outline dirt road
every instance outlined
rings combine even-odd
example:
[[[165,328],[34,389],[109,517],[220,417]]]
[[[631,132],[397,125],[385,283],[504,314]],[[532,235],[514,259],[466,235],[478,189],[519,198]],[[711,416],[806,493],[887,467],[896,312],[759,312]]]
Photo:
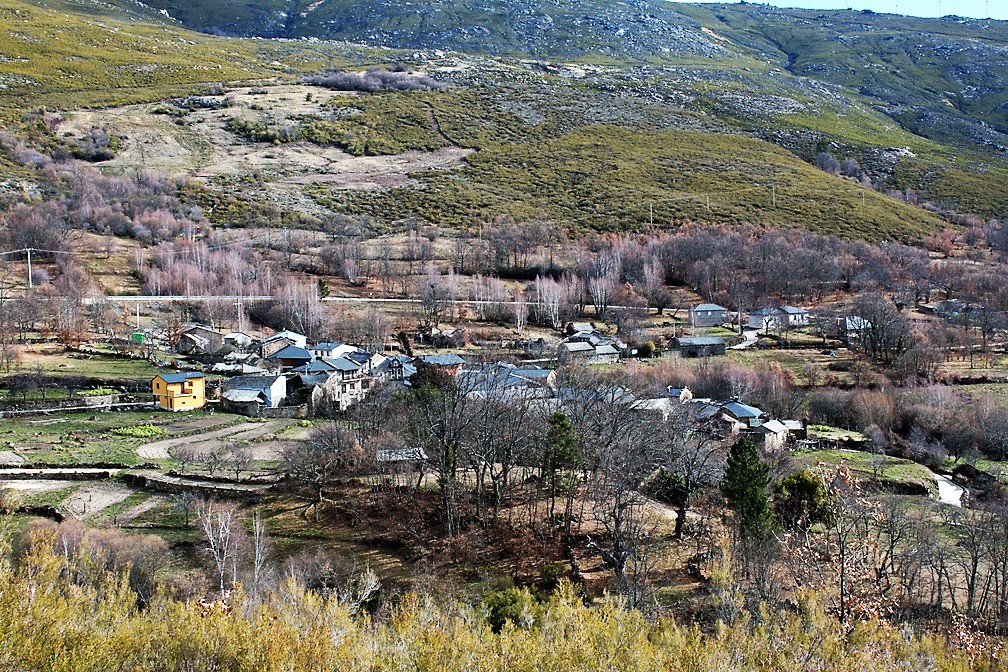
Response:
[[[178,447],[191,445],[200,450],[211,450],[229,443],[242,442],[247,442],[282,431],[295,421],[287,419],[279,419],[266,422],[246,422],[216,430],[195,435],[161,440],[145,444],[137,448],[138,456],[146,460],[159,460],[170,459],[171,450]]]

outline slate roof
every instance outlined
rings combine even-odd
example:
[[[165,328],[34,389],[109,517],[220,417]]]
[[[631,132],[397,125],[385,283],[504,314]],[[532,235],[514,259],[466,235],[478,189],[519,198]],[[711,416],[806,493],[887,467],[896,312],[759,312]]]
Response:
[[[260,390],[268,388],[272,386],[278,378],[282,378],[282,376],[257,376],[251,375],[249,376],[237,376],[228,380],[224,385],[225,390],[245,389]]]
[[[239,388],[225,391],[221,396],[226,400],[238,403],[260,402],[265,394],[260,390]]]
[[[725,339],[721,337],[682,337],[675,339],[679,346],[694,347],[721,345],[725,343]]]
[[[467,361],[457,354],[453,353],[448,353],[444,354],[439,354],[421,355],[415,358],[426,363],[438,366],[444,366],[448,367],[464,365]]]
[[[174,383],[182,383],[189,379],[203,378],[205,374],[197,372],[180,372],[182,373],[164,374],[159,374],[155,377],[159,377],[167,383],[173,384]]]
[[[313,355],[306,349],[293,345],[288,345],[277,352],[270,355],[269,359],[302,359],[308,361],[313,359]]]
[[[569,352],[592,352],[596,349],[592,344],[588,342],[579,341],[577,342],[564,343],[560,346]]]
[[[322,358],[322,361],[329,365],[333,370],[349,372],[359,371],[362,367],[360,365],[352,361],[345,356],[342,356],[338,358]]]
[[[695,307],[693,311],[727,311],[727,309],[719,305],[710,303],[703,303],[705,304],[700,304]]]
[[[763,413],[760,409],[737,401],[731,401],[724,404],[722,408],[729,412],[737,418],[741,419],[754,418],[760,417]]]
[[[782,423],[776,420],[770,420],[763,423],[754,430],[763,433],[784,434],[788,433],[788,428]]]

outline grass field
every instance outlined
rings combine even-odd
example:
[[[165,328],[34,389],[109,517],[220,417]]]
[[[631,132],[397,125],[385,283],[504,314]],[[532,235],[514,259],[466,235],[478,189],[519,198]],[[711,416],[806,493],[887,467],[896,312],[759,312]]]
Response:
[[[922,485],[933,494],[937,494],[937,485],[926,468],[909,460],[859,451],[839,449],[835,450],[821,450],[799,453],[795,456],[800,462],[810,467],[816,467],[821,464],[830,467],[844,466],[848,468],[855,477],[864,480],[873,480],[877,471],[880,482],[898,485]]]

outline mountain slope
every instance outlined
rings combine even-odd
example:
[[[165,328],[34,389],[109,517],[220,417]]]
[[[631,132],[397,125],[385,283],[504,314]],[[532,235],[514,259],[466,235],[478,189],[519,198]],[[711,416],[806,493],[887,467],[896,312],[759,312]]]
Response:
[[[80,105],[114,104],[139,100],[151,100],[189,90],[205,84],[262,75],[276,69],[267,65],[254,52],[251,45],[238,41],[212,38],[180,28],[148,23],[129,23],[102,15],[102,19],[55,11],[16,0],[0,0],[0,30],[6,37],[0,44],[0,108],[6,118],[17,118],[26,106],[62,108]]]
[[[615,62],[705,62],[724,65],[752,58],[751,68],[768,62],[795,74],[834,85],[868,99],[906,129],[932,139],[1002,151],[1008,148],[1008,22],[953,19],[922,19],[864,12],[783,9],[751,4],[712,5],[640,0],[613,3],[602,0],[445,0],[409,4],[394,0],[148,0],[149,6],[204,32],[271,37],[320,37],[402,49],[445,50],[479,54]]]
[[[687,221],[797,226],[862,238],[917,238],[942,226],[942,218],[898,199],[995,218],[1008,213],[1008,173],[995,142],[977,144],[968,133],[927,138],[903,128],[880,92],[813,67],[826,57],[816,51],[826,21],[843,22],[859,14],[779,14],[749,6],[692,6],[643,0],[607,6],[595,0],[577,5],[556,0],[510,4],[449,0],[418,7],[368,0],[354,4],[336,0],[299,5],[213,3],[178,0],[170,10],[189,24],[224,32],[220,19],[232,16],[255,23],[283,16],[282,35],[314,27],[319,34],[338,29],[344,37],[393,42],[419,51],[381,51],[376,59],[358,48],[355,63],[408,64],[446,84],[429,92],[350,93],[346,104],[319,111],[311,118],[268,104],[263,128],[327,128],[321,143],[374,155],[452,146],[474,151],[454,170],[412,174],[409,188],[341,192],[313,183],[302,191],[330,211],[368,214],[388,223],[408,214],[455,226],[504,214],[520,217],[545,216],[578,228],[605,230]],[[128,0],[45,0],[60,12],[12,0],[0,0],[0,27],[14,39],[0,50],[0,99],[11,119],[29,104],[59,108],[160,100],[206,83],[267,76],[290,82],[306,72],[347,66],[351,46],[313,41],[223,39],[192,33],[171,23],[159,7],[129,4]],[[898,92],[904,108],[928,111],[931,92],[958,80],[932,65],[935,73],[919,91],[908,83]],[[806,162],[822,150],[862,165],[845,179],[813,169]],[[970,113],[995,115],[997,104],[954,111],[961,126],[982,127],[986,122]],[[536,59],[436,53],[437,44],[484,53],[548,54]],[[949,40],[973,39],[983,48],[1000,49],[999,34],[986,41],[966,37],[975,28],[956,24],[949,27]],[[512,27],[516,11],[544,29]],[[216,185],[254,199],[241,182]],[[902,36],[893,51],[907,50],[911,38]],[[115,115],[99,123],[114,130]],[[761,25],[762,13],[779,18]],[[235,142],[262,140],[254,133]]]
[[[904,128],[929,138],[1008,151],[1008,22],[971,20],[948,17],[941,19],[921,19],[865,12],[784,10],[760,5],[733,4],[683,8],[684,12],[704,22],[712,15],[720,24],[716,30],[774,60],[793,74],[819,80],[855,92],[873,101],[878,109],[900,122]]]
[[[648,58],[669,54],[705,57],[731,55],[731,48],[703,31],[699,23],[676,10],[676,5],[652,0],[629,0],[614,3],[603,0],[435,0],[431,2],[406,3],[395,0],[262,0],[254,3],[241,0],[204,1],[148,0],[147,4],[170,14],[190,27],[207,32],[262,37],[315,37],[362,42],[379,46],[408,49],[437,49],[496,55],[517,55],[550,58]]]

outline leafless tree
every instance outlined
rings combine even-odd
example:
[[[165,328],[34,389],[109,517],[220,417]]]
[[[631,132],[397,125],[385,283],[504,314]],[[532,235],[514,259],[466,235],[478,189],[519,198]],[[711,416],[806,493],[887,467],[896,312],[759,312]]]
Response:
[[[325,490],[333,485],[338,478],[357,472],[365,462],[365,456],[354,435],[334,421],[314,427],[306,439],[287,443],[282,454],[283,467],[296,486],[307,490],[314,511],[315,521],[319,520],[320,509],[325,500]]]
[[[205,448],[199,449],[195,457],[194,461],[201,465],[207,472],[210,477],[213,477],[217,469],[224,464],[227,454],[226,448],[218,445]]]
[[[256,510],[253,515],[250,534],[252,561],[251,591],[253,596],[258,596],[270,575],[270,564],[272,552],[272,545],[267,533],[265,524],[260,511]]]
[[[226,460],[228,468],[234,473],[236,482],[240,480],[240,475],[250,467],[253,455],[251,450],[248,446],[242,445],[236,445],[231,448],[227,454]]]
[[[198,461],[200,451],[198,447],[191,444],[187,444],[179,446],[173,447],[171,451],[171,455],[179,464],[180,472],[184,474],[187,465]]]
[[[418,293],[422,310],[422,322],[424,326],[435,327],[443,320],[445,315],[451,308],[457,292],[457,281],[453,272],[449,271],[448,276],[443,276],[433,265],[429,265],[425,274],[419,282]]]
[[[237,581],[237,569],[242,530],[235,505],[217,502],[212,500],[203,500],[198,507],[198,520],[207,551],[214,564],[219,582],[220,593],[224,595],[227,581],[233,586]]]
[[[185,528],[189,526],[191,517],[196,508],[198,503],[198,499],[192,491],[188,490],[184,490],[175,494],[171,497],[175,510],[183,515]]]
[[[666,495],[676,505],[675,539],[682,539],[684,524],[698,490],[719,481],[723,472],[726,455],[724,447],[715,437],[711,428],[693,418],[681,407],[675,407],[663,418],[655,420],[656,430],[650,447],[653,461],[666,477],[667,485]]]

